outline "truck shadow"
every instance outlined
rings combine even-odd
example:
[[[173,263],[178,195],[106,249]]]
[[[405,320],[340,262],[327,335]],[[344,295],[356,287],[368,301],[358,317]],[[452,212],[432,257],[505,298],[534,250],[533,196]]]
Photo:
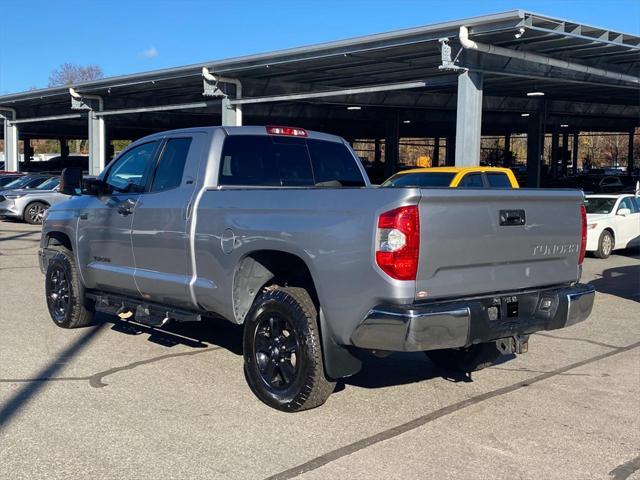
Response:
[[[615,267],[604,270],[599,278],[594,279],[590,283],[595,287],[596,291],[603,293],[617,296],[629,300],[640,302],[640,265]]]
[[[122,320],[110,315],[100,314],[97,320],[110,324],[113,331],[128,335],[148,335],[148,341],[170,348],[176,345],[182,345],[196,349],[201,349],[218,346],[240,357],[243,353],[242,339],[243,335],[242,326],[234,324],[222,319],[210,318],[201,322],[171,323],[160,329]],[[346,385],[362,388],[372,389],[383,388],[420,382],[436,378],[442,378],[455,383],[461,382],[466,383],[473,381],[471,375],[441,368],[430,362],[422,352],[408,353],[396,352],[387,357],[380,358],[366,351],[360,351],[359,356],[362,361],[362,370],[352,377],[338,380],[335,392],[343,391]],[[502,364],[514,358],[514,355],[506,355],[499,358],[493,365]]]

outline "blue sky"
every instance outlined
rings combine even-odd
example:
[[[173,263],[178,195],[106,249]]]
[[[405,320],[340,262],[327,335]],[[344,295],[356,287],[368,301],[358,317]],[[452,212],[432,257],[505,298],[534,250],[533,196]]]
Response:
[[[487,1],[395,0],[249,1],[159,0],[100,1],[2,0],[0,4],[0,94],[47,86],[49,73],[64,62],[99,65],[110,76],[213,60],[298,46],[520,8],[543,14],[640,35],[640,1],[623,0]]]

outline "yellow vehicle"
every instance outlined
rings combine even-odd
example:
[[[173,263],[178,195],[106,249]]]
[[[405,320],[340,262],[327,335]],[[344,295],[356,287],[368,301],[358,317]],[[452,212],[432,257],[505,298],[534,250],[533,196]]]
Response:
[[[416,168],[398,172],[385,181],[382,186],[446,187],[457,188],[519,188],[519,184],[512,171],[508,168],[490,167],[435,167],[431,168]]]

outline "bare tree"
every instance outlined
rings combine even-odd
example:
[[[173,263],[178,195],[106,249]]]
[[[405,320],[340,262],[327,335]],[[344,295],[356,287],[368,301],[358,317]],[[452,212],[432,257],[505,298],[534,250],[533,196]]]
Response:
[[[81,66],[70,63],[64,63],[58,68],[52,71],[49,77],[49,87],[68,85],[80,82],[103,78],[104,74],[102,68],[96,65]]]

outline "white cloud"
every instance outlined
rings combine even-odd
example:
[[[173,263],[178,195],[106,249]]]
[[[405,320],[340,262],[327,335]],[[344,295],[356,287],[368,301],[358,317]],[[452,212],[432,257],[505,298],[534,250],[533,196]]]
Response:
[[[143,57],[148,58],[154,58],[158,56],[159,54],[158,50],[155,47],[151,46],[150,48],[144,50],[139,54]]]

